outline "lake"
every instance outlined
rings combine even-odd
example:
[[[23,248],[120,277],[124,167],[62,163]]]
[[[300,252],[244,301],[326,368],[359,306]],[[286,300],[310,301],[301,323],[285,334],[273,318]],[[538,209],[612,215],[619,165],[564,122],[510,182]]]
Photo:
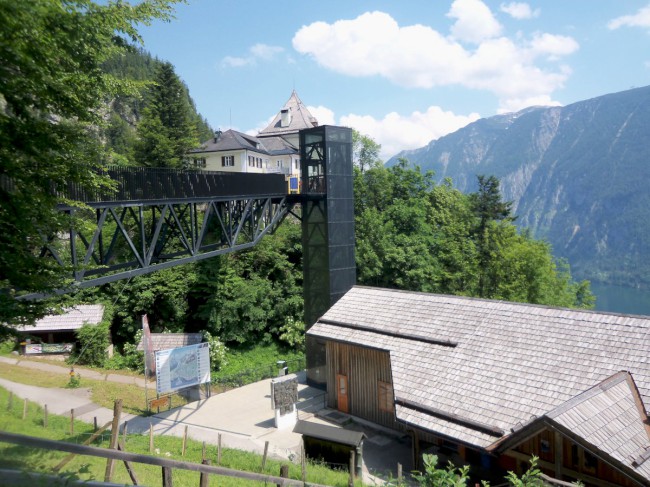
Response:
[[[595,309],[599,311],[606,311],[629,314],[635,314],[650,315],[650,291],[616,285],[603,284],[592,282],[591,287],[592,292],[597,298]]]

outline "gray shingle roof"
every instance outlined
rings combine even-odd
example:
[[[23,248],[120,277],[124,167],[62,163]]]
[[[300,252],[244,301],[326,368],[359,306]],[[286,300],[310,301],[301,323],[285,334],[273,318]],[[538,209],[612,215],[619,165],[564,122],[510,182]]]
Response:
[[[33,326],[27,325],[19,327],[18,330],[27,333],[33,332],[54,331],[67,331],[79,329],[85,324],[96,325],[102,321],[104,313],[104,306],[99,303],[94,305],[78,305],[73,308],[66,309],[65,313],[58,315],[50,315],[36,321]]]
[[[639,409],[638,395],[631,377],[627,372],[619,373],[588,390],[547,414],[547,417],[576,434],[592,445],[634,470],[646,478],[650,480],[650,461],[637,461],[646,451],[650,444],[647,427],[643,424],[647,419],[647,414]]]
[[[151,333],[151,340],[153,351],[166,350],[191,345],[197,344],[202,342],[202,333]],[[142,340],[137,344],[137,350],[144,351]]]
[[[239,150],[252,150],[261,153],[266,154],[267,150],[261,140],[256,137],[230,129],[222,133],[216,143],[213,137],[202,144],[201,148],[190,151],[190,153],[217,152]]]
[[[200,148],[189,151],[192,154],[198,154],[212,152],[222,152],[242,150],[247,150],[254,151],[261,154],[273,155],[298,154],[298,149],[281,137],[266,137],[263,139],[230,129],[222,133],[216,143],[213,137],[202,144]]]
[[[318,125],[317,120],[311,114],[298,96],[294,89],[289,99],[285,104],[282,109],[287,109],[291,115],[291,119],[290,124],[286,127],[281,127],[281,110],[267,127],[260,131],[258,135],[262,137],[274,135],[280,135],[296,133],[300,130],[313,127]]]
[[[354,287],[329,310],[309,331],[311,335],[390,351],[395,396],[405,404],[416,403],[461,418],[505,431],[543,415],[621,370],[632,372],[644,403],[650,399],[650,318],[440,295],[360,287]],[[398,419],[485,449],[497,440],[495,436],[459,421],[450,421],[397,403],[395,411]],[[437,340],[453,342],[456,346],[445,345],[394,336],[399,335],[425,335]],[[336,322],[360,325],[363,329],[338,326]]]

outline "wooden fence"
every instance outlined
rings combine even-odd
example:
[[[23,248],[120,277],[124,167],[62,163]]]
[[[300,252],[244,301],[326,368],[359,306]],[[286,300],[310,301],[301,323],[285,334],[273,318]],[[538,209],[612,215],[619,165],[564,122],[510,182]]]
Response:
[[[298,486],[327,487],[320,484],[314,484],[292,479],[258,473],[241,471],[228,468],[181,461],[115,450],[38,438],[0,431],[0,441],[32,448],[38,448],[48,450],[54,450],[76,454],[104,458],[115,461],[130,462],[162,467],[162,487],[172,487],[172,477],[171,473],[173,469],[187,470],[201,473],[204,479],[209,475],[215,475],[262,482],[266,484],[275,484],[279,486]]]

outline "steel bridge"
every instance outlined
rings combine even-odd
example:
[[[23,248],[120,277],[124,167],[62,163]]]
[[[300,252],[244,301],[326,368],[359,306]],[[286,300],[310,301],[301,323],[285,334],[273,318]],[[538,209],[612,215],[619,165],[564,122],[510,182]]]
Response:
[[[49,237],[41,251],[41,258],[54,258],[60,266],[71,269],[76,286],[84,288],[145,274],[170,267],[252,247],[257,244],[264,235],[273,230],[292,209],[298,197],[287,194],[285,176],[278,174],[231,173],[151,168],[114,167],[107,170],[105,175],[117,184],[116,190],[91,193],[71,184],[56,191],[65,200],[83,203],[82,205],[60,204],[58,209],[72,217],[75,223],[67,233]]]

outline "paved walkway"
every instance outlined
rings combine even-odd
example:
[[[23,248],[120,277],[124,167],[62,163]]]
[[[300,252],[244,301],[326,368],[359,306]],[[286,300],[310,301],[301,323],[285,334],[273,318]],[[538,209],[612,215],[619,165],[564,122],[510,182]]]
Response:
[[[75,367],[75,371],[79,373],[84,378],[102,381],[107,381],[128,384],[132,384],[144,388],[146,384],[144,378],[136,376],[131,376],[112,373],[99,372],[92,369],[81,367]],[[45,362],[41,362],[36,359],[28,359],[21,356],[14,357],[0,357],[0,363],[5,363],[11,365],[17,365],[27,368],[61,374],[68,375],[70,371],[70,367],[64,365],[60,366]],[[155,382],[149,382],[152,386]]]
[[[123,414],[122,421],[128,421],[128,433],[147,434],[151,425],[156,435],[167,435],[182,436],[187,425],[188,436],[196,440],[216,445],[220,434],[222,446],[256,452],[262,454],[267,440],[269,444],[269,455],[276,458],[294,460],[299,458],[301,435],[294,433],[291,427],[282,429],[275,428],[274,413],[270,404],[270,379],[245,386],[148,417]],[[353,420],[343,427],[365,432],[366,436],[363,452],[364,466],[364,480],[369,483],[381,483],[373,474],[380,473],[385,477],[390,472],[395,478],[397,462],[402,463],[404,472],[410,471],[410,440],[355,418],[347,418]],[[75,409],[75,417],[91,423],[96,416],[98,424],[102,425],[111,420],[113,411],[91,403],[89,390],[44,388],[14,383],[0,378],[0,385],[18,396],[42,405],[47,404],[50,412],[54,414],[69,415],[71,409]],[[299,374],[299,419],[341,427],[329,420],[328,415],[331,411],[325,408],[323,391],[307,386],[304,380],[304,374]],[[36,363],[40,370],[56,371],[61,368],[67,374],[69,369],[45,363]],[[34,368],[32,361],[22,360],[14,364]],[[117,374],[98,374],[106,380]],[[91,377],[84,370],[83,377]],[[8,363],[3,357],[0,362]],[[341,417],[340,413],[333,416]]]

